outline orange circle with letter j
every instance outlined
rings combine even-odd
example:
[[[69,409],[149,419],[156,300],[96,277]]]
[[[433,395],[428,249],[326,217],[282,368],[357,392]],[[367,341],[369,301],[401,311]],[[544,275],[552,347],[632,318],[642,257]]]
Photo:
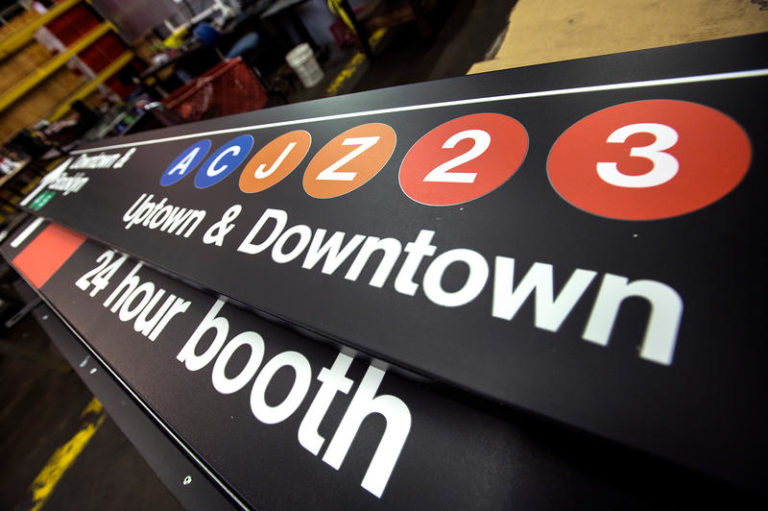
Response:
[[[296,130],[284,134],[271,141],[256,153],[249,161],[240,175],[239,186],[244,193],[256,193],[267,189],[276,184],[286,177],[299,165],[306,155],[311,145],[311,136],[306,130]]]

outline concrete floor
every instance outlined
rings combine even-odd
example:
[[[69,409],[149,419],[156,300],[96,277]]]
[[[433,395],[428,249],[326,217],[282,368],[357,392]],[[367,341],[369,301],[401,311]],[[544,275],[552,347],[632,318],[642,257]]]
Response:
[[[474,63],[492,58],[490,54],[497,39],[504,34],[509,16],[516,0],[444,0],[439,3],[446,8],[435,16],[435,32],[427,38],[420,34],[416,25],[412,23],[389,29],[374,48],[374,61],[364,60],[338,90],[336,95],[439,79],[463,76]],[[355,47],[338,48],[334,45],[329,50],[322,65],[326,76],[319,84],[307,90],[299,86],[289,94],[289,102],[295,102],[326,97],[330,86],[358,51]]]
[[[28,510],[33,508],[31,485],[52,454],[75,435],[85,419],[81,415],[92,399],[90,393],[53,347],[33,318],[29,316],[10,330],[1,332],[0,369],[0,509]],[[377,47],[375,62],[361,64],[337,92],[344,93],[433,79],[464,75],[474,62],[483,60],[496,39],[503,31],[514,0],[455,0],[440,3],[450,6],[432,38],[424,40],[413,26],[405,26],[389,31]],[[177,509],[181,507],[113,422],[106,417],[76,460],[64,474],[43,507],[47,510],[66,509],[88,510],[93,509]],[[325,96],[328,86],[356,52],[353,48],[331,51],[331,57],[325,64],[326,79],[313,89],[299,89],[289,96],[292,102]]]
[[[3,350],[0,355],[0,485],[0,509],[25,511],[33,508],[33,497],[30,486],[54,452],[73,438],[81,428],[84,420],[81,414],[93,397],[75,373],[58,353],[32,316],[28,315],[14,327],[2,333]],[[44,505],[45,510],[70,509],[87,510],[108,509],[125,510],[156,509],[173,510],[181,507],[110,418],[106,416],[76,460],[63,475]]]

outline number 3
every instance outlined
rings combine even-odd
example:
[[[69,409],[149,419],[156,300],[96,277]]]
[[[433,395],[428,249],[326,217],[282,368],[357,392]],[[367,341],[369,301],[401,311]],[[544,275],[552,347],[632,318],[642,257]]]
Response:
[[[638,147],[633,147],[630,151],[630,156],[646,158],[654,164],[651,170],[641,175],[629,175],[620,172],[616,162],[598,162],[596,166],[598,176],[611,185],[628,188],[647,188],[656,186],[669,182],[679,171],[679,162],[674,156],[663,151],[672,147],[676,144],[679,138],[677,131],[667,125],[656,123],[638,123],[625,126],[616,130],[608,136],[606,143],[624,143],[632,135],[639,133],[648,133],[654,136],[656,140],[650,145]]]

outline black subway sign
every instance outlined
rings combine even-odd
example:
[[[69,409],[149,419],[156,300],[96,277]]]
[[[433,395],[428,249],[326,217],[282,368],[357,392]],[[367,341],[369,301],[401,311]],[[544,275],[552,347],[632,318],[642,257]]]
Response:
[[[191,288],[136,261],[59,226],[31,220],[1,246],[3,254],[77,333],[91,354],[73,361],[74,369],[87,381],[104,368],[112,374],[176,443],[238,507],[269,510],[304,508],[309,501],[314,509],[445,509],[505,509],[521,505],[533,509],[569,506],[576,502],[590,508],[611,509],[639,501],[658,504],[690,499],[689,486],[694,486],[702,502],[725,490],[706,477],[708,490],[701,490],[702,477],[600,440],[496,407],[469,405],[466,395],[449,393],[424,381],[415,382],[396,374],[379,361],[369,361],[347,349],[340,351],[242,311],[222,299]],[[202,482],[195,478],[181,490],[189,493]],[[615,464],[633,468],[617,478]],[[675,480],[673,494],[662,481]],[[731,502],[741,494],[728,490],[726,494]],[[96,370],[92,358],[104,364]],[[587,462],[592,470],[578,470]]]
[[[259,311],[301,327],[314,335],[485,396],[735,480],[754,480],[766,453],[755,449],[753,424],[767,422],[754,387],[765,389],[760,361],[766,362],[760,331],[763,306],[765,232],[756,219],[766,216],[762,191],[765,187],[768,60],[759,50],[766,35],[575,61],[385,90],[289,106],[106,141],[74,152],[25,201],[29,209]]]

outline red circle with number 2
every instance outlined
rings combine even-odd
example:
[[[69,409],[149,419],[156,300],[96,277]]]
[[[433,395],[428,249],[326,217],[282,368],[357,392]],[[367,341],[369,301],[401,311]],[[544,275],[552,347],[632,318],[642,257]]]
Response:
[[[400,186],[406,195],[415,201],[426,205],[441,206],[456,205],[476,199],[498,188],[518,170],[526,155],[528,146],[528,137],[525,129],[517,120],[501,114],[491,113],[481,113],[468,115],[454,119],[435,128],[422,137],[408,152],[401,165],[399,175]]]
[[[673,100],[647,100],[616,105],[587,116],[567,129],[552,147],[547,164],[550,183],[565,200],[580,209],[604,217],[627,220],[653,220],[678,216],[700,209],[722,198],[739,184],[747,172],[751,158],[751,146],[745,131],[731,118],[719,111],[699,104]]]

